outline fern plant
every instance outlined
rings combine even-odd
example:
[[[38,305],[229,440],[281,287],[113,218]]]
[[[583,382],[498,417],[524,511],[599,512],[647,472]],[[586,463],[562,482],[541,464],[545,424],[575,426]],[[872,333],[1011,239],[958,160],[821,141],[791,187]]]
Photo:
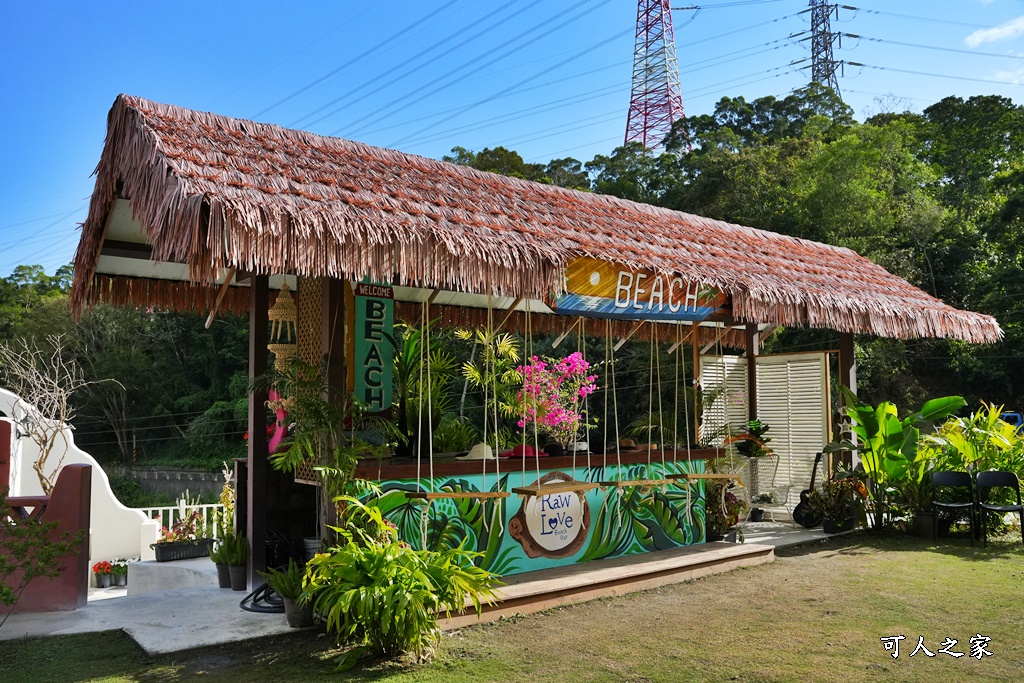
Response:
[[[479,613],[484,603],[493,600],[499,582],[496,576],[472,564],[476,554],[460,547],[439,551],[417,550],[398,540],[396,528],[384,519],[379,509],[352,498],[347,500],[351,522],[347,529],[336,529],[346,542],[310,560],[302,600],[308,601],[324,619],[327,630],[343,640],[387,656],[411,653],[421,659],[430,655],[439,638],[438,617],[461,609],[469,601]]]

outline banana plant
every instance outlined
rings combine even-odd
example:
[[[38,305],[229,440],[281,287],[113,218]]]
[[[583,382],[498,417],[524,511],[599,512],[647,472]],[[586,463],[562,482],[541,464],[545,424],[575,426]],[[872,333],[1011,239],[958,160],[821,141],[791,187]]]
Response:
[[[840,389],[844,398],[846,415],[850,418],[849,429],[857,443],[845,440],[829,444],[823,451],[829,453],[844,450],[858,450],[864,475],[867,479],[872,521],[876,530],[885,527],[891,520],[888,510],[889,491],[899,485],[909,474],[912,465],[916,460],[922,429],[948,417],[967,404],[961,396],[948,396],[929,400],[917,411],[901,419],[895,405],[884,401],[874,407],[861,401],[844,385]]]

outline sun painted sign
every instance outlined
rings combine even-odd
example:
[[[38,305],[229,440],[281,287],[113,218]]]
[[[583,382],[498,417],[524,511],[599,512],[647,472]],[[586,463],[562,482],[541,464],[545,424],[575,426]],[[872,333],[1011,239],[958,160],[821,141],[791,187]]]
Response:
[[[565,293],[556,299],[555,306],[557,313],[591,317],[638,320],[697,321],[705,319],[728,303],[728,296],[716,289],[685,281],[681,277],[655,273],[649,270],[630,271],[621,269],[608,262],[582,257],[569,264],[565,274]]]
[[[585,493],[570,491],[526,497],[519,512],[509,522],[509,533],[522,547],[528,557],[543,557],[559,558],[573,555],[584,542],[590,522],[590,512]],[[560,472],[552,472],[538,480],[539,484],[574,482],[573,476]]]
[[[394,305],[393,287],[368,283],[355,284],[354,292],[355,316],[355,394],[357,398],[367,404],[369,412],[378,412],[388,409],[392,402],[393,347],[385,335],[393,335]]]

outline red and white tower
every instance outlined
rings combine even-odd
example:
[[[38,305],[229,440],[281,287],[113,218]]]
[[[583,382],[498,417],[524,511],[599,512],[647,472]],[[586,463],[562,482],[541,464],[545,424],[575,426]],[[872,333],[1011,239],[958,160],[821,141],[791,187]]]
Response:
[[[669,0],[639,0],[631,97],[625,136],[625,143],[636,141],[651,149],[659,147],[670,130],[673,122],[684,116],[671,12]]]

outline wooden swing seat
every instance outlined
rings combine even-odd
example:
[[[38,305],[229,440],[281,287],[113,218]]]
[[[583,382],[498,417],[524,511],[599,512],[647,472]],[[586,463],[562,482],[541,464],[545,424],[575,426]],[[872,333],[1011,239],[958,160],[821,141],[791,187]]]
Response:
[[[685,480],[689,481],[694,480],[737,480],[737,474],[717,473],[684,473],[680,474],[671,474],[666,477],[671,480]]]
[[[503,491],[497,491],[495,492],[405,492],[406,497],[412,499],[421,499],[429,501],[447,499],[498,499],[510,497],[511,493]]]
[[[611,481],[602,481],[598,483],[602,487],[617,488],[638,487],[657,487],[674,483],[668,478],[664,479],[643,479],[633,480]]]
[[[512,488],[512,493],[528,497],[533,497],[551,494],[570,492],[582,492],[592,490],[598,488],[599,484],[587,482],[560,482],[546,484],[517,487]]]

